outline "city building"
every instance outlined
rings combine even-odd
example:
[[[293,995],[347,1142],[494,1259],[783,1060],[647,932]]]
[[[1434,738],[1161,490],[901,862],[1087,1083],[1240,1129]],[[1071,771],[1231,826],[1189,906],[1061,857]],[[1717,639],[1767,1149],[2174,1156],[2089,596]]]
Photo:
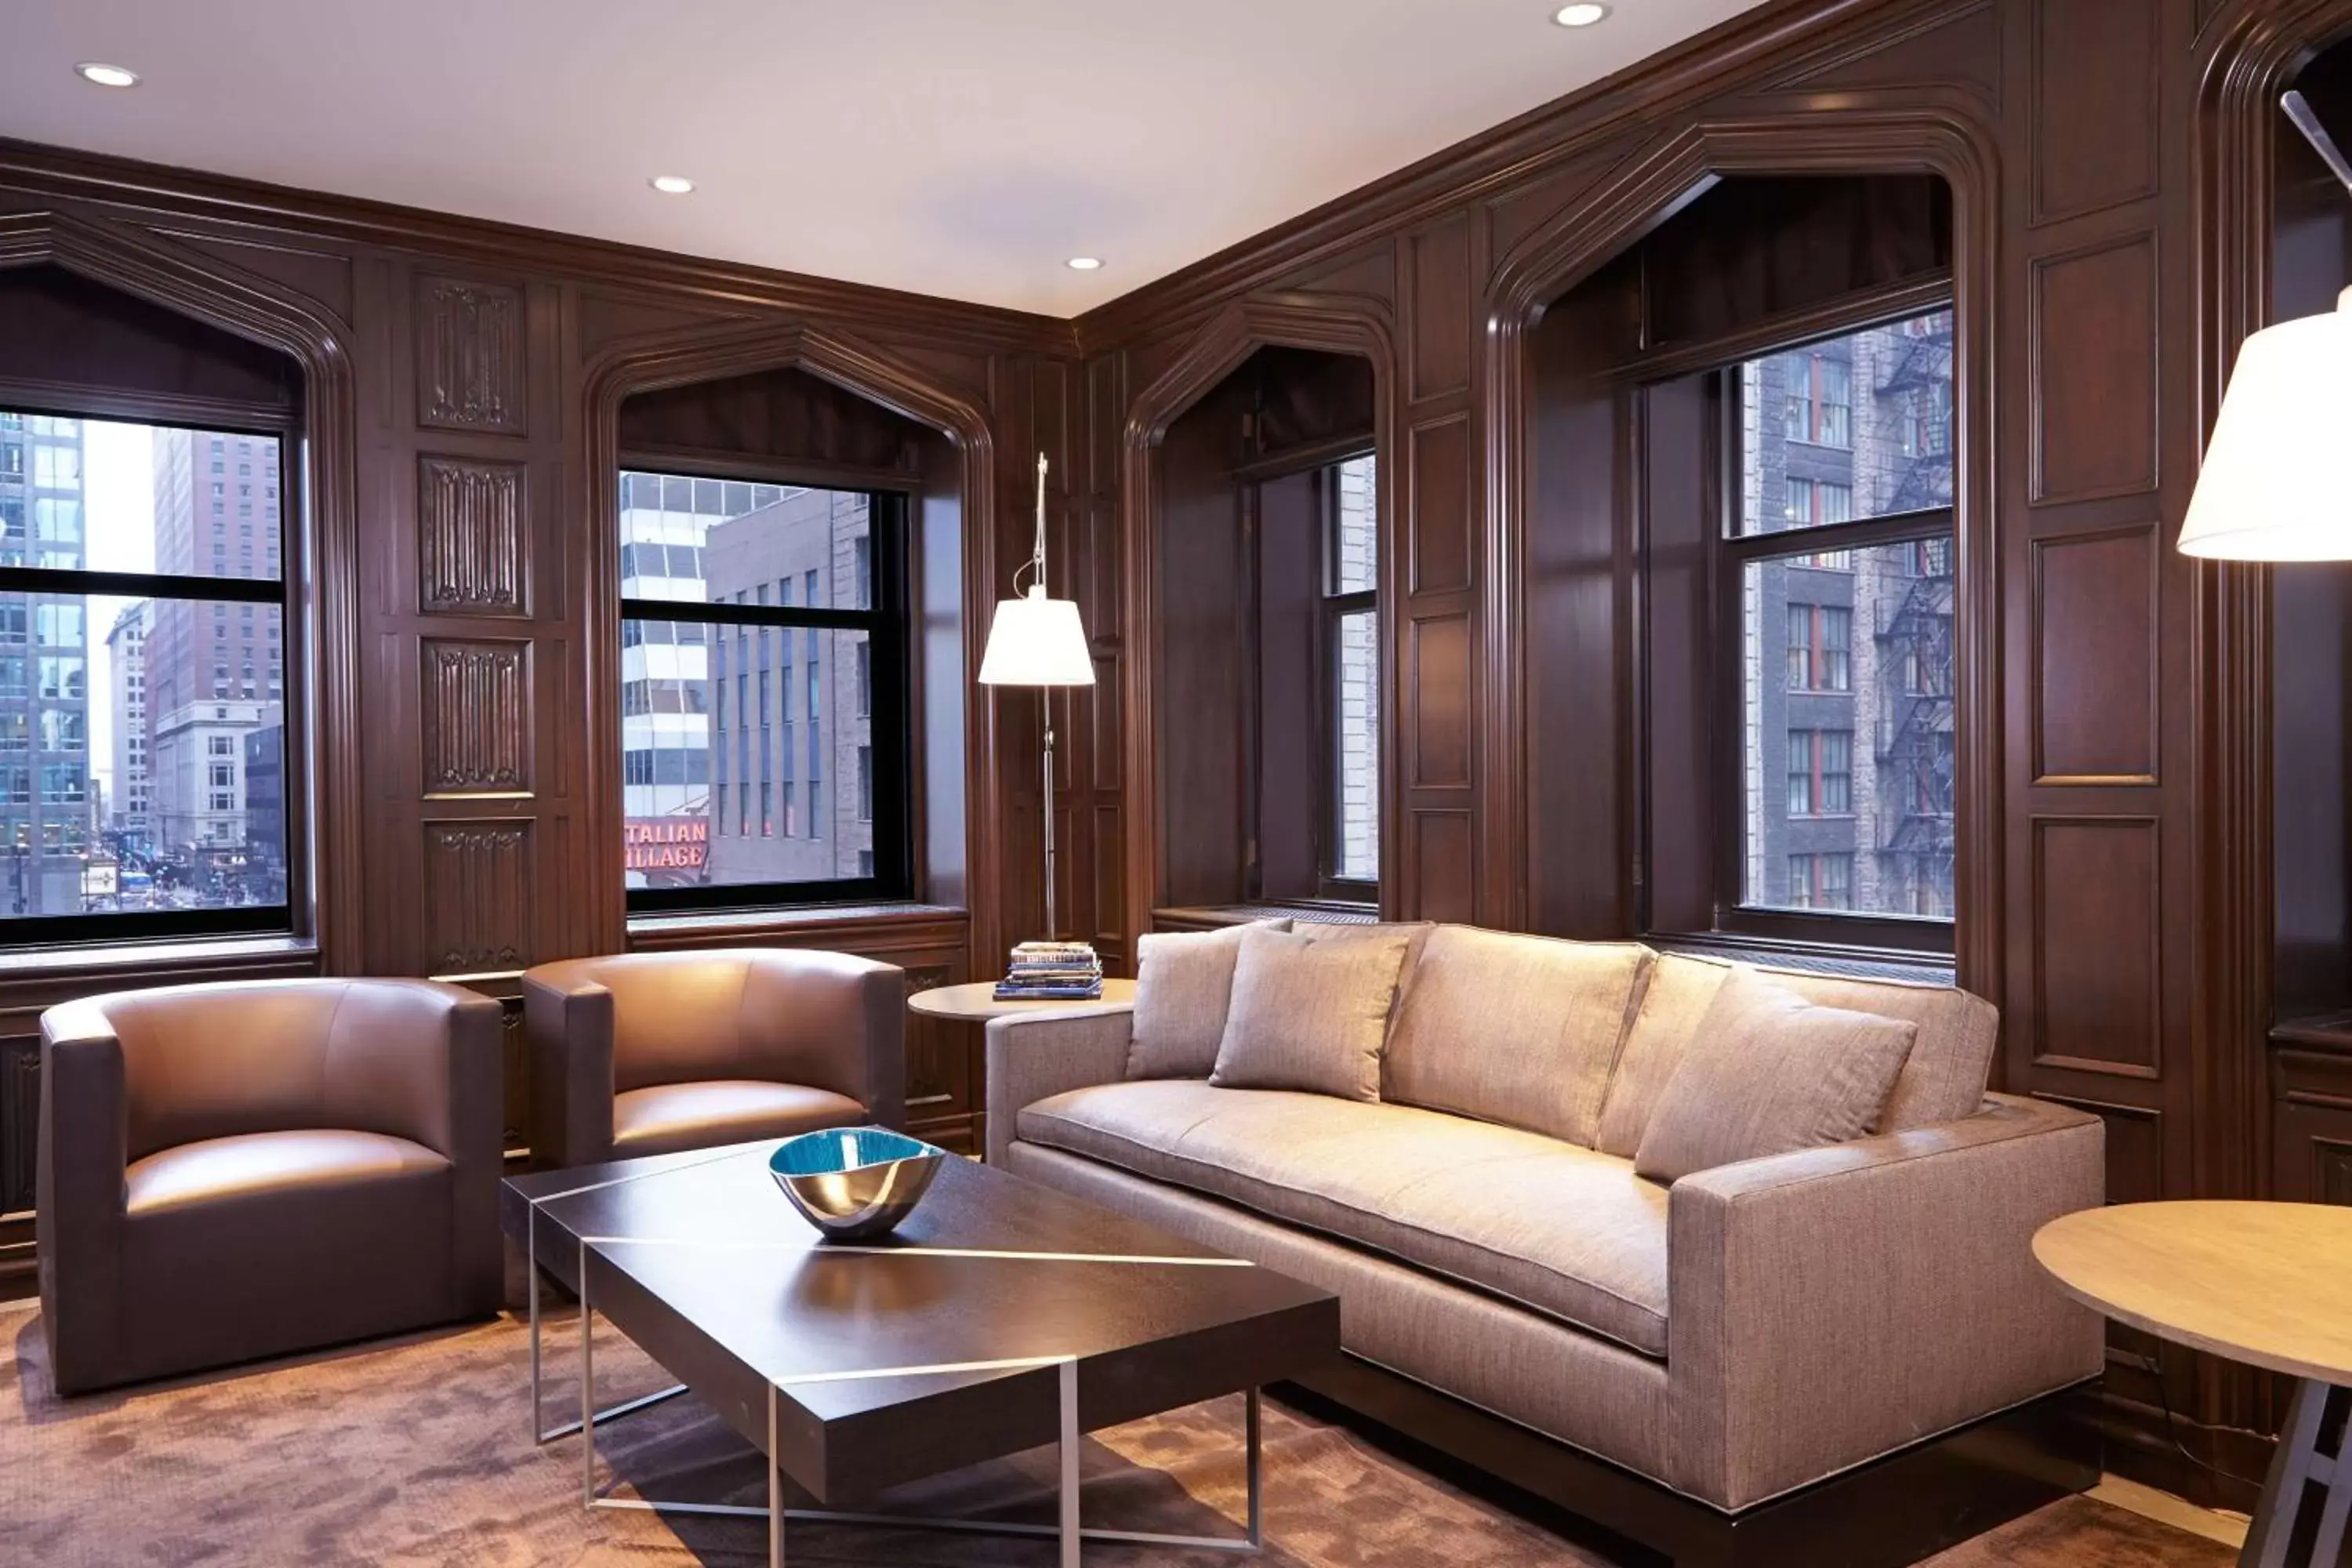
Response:
[[[708,774],[712,810],[707,879],[720,883],[832,880],[871,876],[874,870],[871,669],[868,633],[847,628],[716,627],[709,655],[713,691]],[[702,557],[711,603],[810,608],[865,608],[870,578],[870,497],[856,492],[795,489],[778,501],[709,529]]]
[[[88,652],[85,601],[78,595],[0,593],[0,916],[77,914],[83,909],[83,866],[89,847]],[[80,420],[0,412],[0,565],[83,566],[84,444]]]
[[[1748,734],[1744,802],[1746,902],[1767,907],[1949,918],[1954,910],[1953,787],[1952,314],[1941,310],[1748,362],[1739,371],[1745,417],[1744,533],[1776,533],[1864,519],[1924,514],[1922,537],[1852,548],[1792,552],[1752,564],[1744,574],[1742,669]]]
[[[154,843],[166,856],[198,855],[216,875],[221,860],[242,861],[248,835],[243,819],[244,737],[278,710],[284,696],[283,615],[275,605],[213,601],[156,600],[145,640],[146,710]],[[158,428],[154,433],[154,570],[160,573],[217,577],[277,577],[280,572],[280,470],[278,441],[268,436]]]
[[[246,863],[243,891],[255,901],[275,903],[286,899],[288,827],[285,734],[282,707],[271,704],[257,725],[245,733],[242,778]]]
[[[142,599],[122,607],[106,636],[110,707],[111,796],[102,827],[118,836],[122,848],[136,852],[152,847],[152,802],[146,709],[146,640],[153,620],[153,602]]]
[[[624,622],[622,652],[624,801],[625,817],[634,824],[707,813],[709,787],[708,668],[704,626],[697,623],[643,619]],[[703,551],[709,531],[732,518],[772,506],[785,494],[784,487],[632,472],[621,476],[620,534],[624,598],[704,602]],[[640,873],[651,872],[654,880],[675,879],[676,867],[642,865],[631,868],[631,885],[646,885]]]
[[[699,622],[635,618],[624,623],[622,657],[625,866],[632,887],[824,879],[872,875],[873,761],[868,727],[872,678],[864,633],[839,629],[707,626]],[[625,598],[803,607],[864,607],[870,580],[869,499],[865,494],[635,473],[622,476],[622,588]]]

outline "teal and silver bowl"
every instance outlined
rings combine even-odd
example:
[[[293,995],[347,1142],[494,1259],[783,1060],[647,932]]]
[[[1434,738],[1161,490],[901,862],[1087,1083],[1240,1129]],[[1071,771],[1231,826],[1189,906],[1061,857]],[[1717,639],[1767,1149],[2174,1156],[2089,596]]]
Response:
[[[829,1241],[858,1241],[887,1235],[906,1218],[927,1191],[946,1154],[944,1151],[908,1136],[877,1127],[814,1131],[789,1139],[777,1148],[770,1159],[770,1172],[789,1200]]]

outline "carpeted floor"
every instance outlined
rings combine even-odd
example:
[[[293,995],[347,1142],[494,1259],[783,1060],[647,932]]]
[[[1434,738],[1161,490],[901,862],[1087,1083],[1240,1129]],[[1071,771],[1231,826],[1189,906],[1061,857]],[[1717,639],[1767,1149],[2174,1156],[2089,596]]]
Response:
[[[61,1568],[478,1564],[752,1565],[766,1561],[763,1524],[582,1510],[577,1442],[535,1447],[529,1438],[526,1333],[509,1320],[210,1377],[66,1402],[50,1392],[37,1314],[0,1314],[0,1563]],[[1265,1432],[1267,1568],[1615,1568],[1609,1559],[1399,1462],[1351,1432],[1269,1403]],[[1085,1455],[1089,1523],[1192,1534],[1233,1531],[1244,1500],[1237,1398],[1097,1435]],[[2073,1499],[1934,1560],[1937,1568],[2226,1568],[2230,1549],[2086,1499]],[[620,1422],[600,1444],[610,1475],[653,1496],[763,1501],[758,1458],[687,1398]],[[806,1524],[791,1528],[788,1556],[796,1568],[1046,1568],[1054,1555],[1044,1542]],[[894,1507],[1049,1519],[1052,1454],[1048,1449],[898,1493]],[[659,1386],[659,1372],[608,1330],[598,1339],[599,1386],[607,1398]],[[1091,1545],[1088,1568],[1230,1568],[1223,1555]],[[573,1340],[551,1339],[551,1379],[569,1377]],[[576,1385],[554,1382],[552,1405]]]

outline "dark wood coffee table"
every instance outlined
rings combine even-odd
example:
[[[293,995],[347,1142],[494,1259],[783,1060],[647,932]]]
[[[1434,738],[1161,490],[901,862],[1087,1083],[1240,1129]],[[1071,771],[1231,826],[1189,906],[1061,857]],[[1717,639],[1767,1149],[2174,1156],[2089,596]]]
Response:
[[[772,1563],[781,1564],[788,1517],[1058,1537],[1064,1568],[1076,1568],[1081,1539],[1246,1550],[1260,1543],[1258,1387],[1332,1362],[1340,1352],[1338,1298],[1109,1211],[960,1158],[948,1161],[915,1214],[879,1245],[827,1245],[792,1208],[766,1172],[773,1141],[530,1175],[504,1183],[501,1220],[531,1261],[531,1369],[534,1439],[583,1436],[583,1500],[589,1505],[767,1517]],[[1193,1538],[1079,1527],[1079,1435],[1236,1392],[1246,1394],[1247,1538]],[[596,1426],[688,1391],[771,1459],[768,1508],[607,1497],[598,1483]],[[1050,1443],[1060,1446],[1060,1519],[1056,1525],[929,1520],[848,1510],[887,1487]],[[581,1295],[581,1417],[575,1424],[541,1429],[539,1268]],[[676,1386],[600,1411],[595,1405],[592,1321],[599,1312],[680,1382]],[[783,1478],[813,1495],[821,1508],[786,1508]]]

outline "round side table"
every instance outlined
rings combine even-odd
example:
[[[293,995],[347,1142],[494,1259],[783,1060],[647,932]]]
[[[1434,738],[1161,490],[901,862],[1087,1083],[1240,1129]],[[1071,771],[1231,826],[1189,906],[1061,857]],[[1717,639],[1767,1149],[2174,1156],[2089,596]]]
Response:
[[[2169,1341],[2300,1379],[2240,1561],[2241,1568],[2335,1568],[2352,1511],[2352,1439],[2338,1439],[2333,1454],[2318,1451],[2323,1430],[2346,1430],[2344,1421],[2326,1422],[2331,1399],[2340,1411],[2352,1400],[2352,1308],[2345,1301],[2344,1282],[2352,1272],[2352,1208],[2333,1205],[2238,1201],[2180,1201],[2117,1205],[2065,1215],[2044,1226],[2032,1242],[2036,1259],[2070,1295],[2118,1321]],[[2315,1490],[2319,1515],[2310,1556],[2289,1556],[2300,1515]]]
[[[956,1021],[982,1023],[995,1017],[1039,1010],[1084,1009],[1133,1004],[1136,984],[1132,979],[1105,978],[1101,997],[1083,1000],[1059,999],[998,1000],[993,996],[994,982],[980,982],[935,988],[909,994],[908,1007],[919,1015]]]

